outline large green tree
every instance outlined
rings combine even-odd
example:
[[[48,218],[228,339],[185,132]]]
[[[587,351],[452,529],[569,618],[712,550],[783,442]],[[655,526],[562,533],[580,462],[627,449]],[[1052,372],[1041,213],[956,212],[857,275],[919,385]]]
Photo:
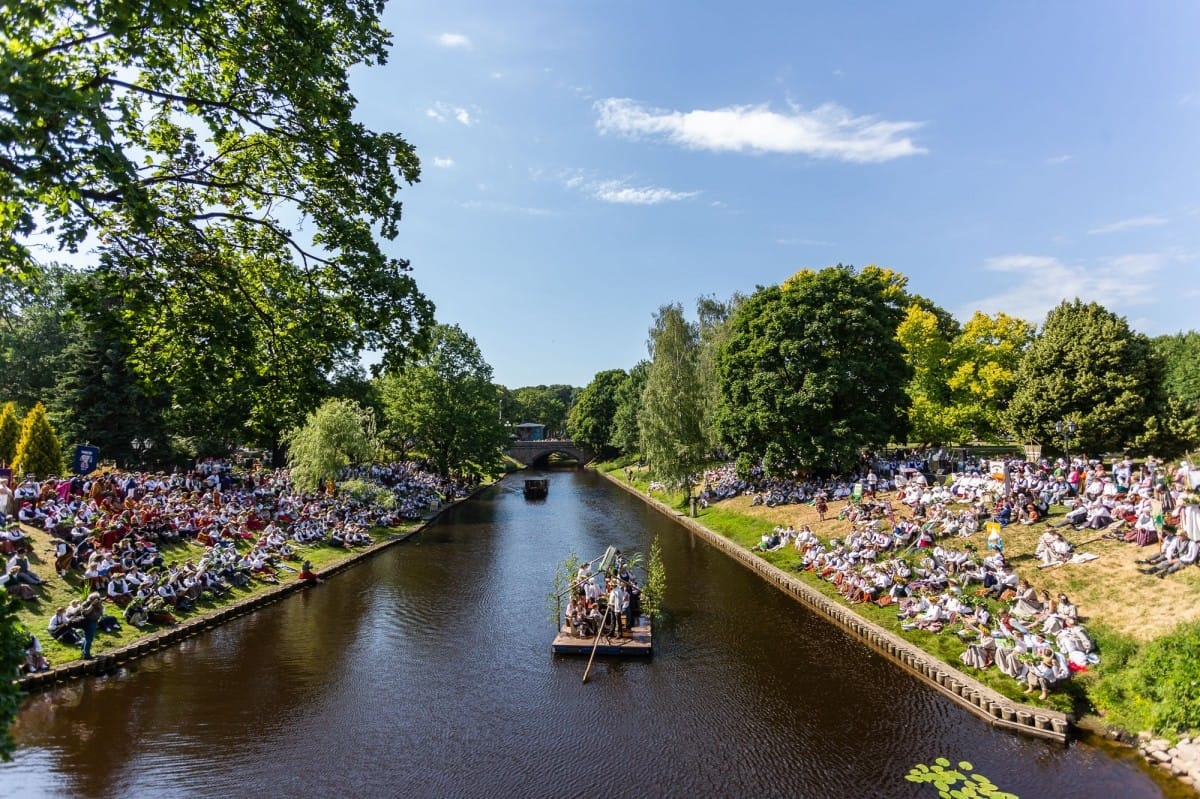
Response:
[[[442,475],[454,470],[480,475],[492,474],[499,466],[501,448],[507,441],[508,430],[499,420],[497,387],[492,383],[492,368],[485,361],[475,341],[457,326],[445,324],[434,327],[431,351],[400,371],[387,372],[378,383],[391,438],[409,443],[414,450],[427,456]]]
[[[610,457],[616,449],[613,445],[613,420],[617,410],[619,390],[629,378],[624,370],[614,369],[599,372],[581,393],[568,415],[567,432],[573,441],[604,457]]]
[[[1054,423],[1064,419],[1076,422],[1078,430],[1071,449],[1096,454],[1120,449],[1132,443],[1145,433],[1146,421],[1163,403],[1161,386],[1163,366],[1146,336],[1132,331],[1125,319],[1092,302],[1087,304],[1078,299],[1063,302],[1049,312],[1035,340],[1024,353],[1014,379],[1016,387],[1005,416],[1015,434],[1048,442],[1061,442]]]
[[[700,344],[698,360],[698,374],[703,402],[703,426],[709,451],[714,452],[720,448],[720,440],[715,420],[721,397],[720,376],[718,366],[720,353],[732,334],[732,317],[745,297],[736,292],[728,301],[722,301],[713,296],[703,296],[697,300],[698,331]]]
[[[0,25],[0,264],[9,274],[34,275],[38,266],[30,242],[49,237],[68,250],[89,247],[96,279],[79,285],[78,307],[106,306],[119,315],[135,369],[176,390],[173,404],[187,408],[213,397],[214,411],[266,439],[297,422],[320,401],[325,378],[369,347],[381,353],[384,366],[395,367],[424,346],[433,308],[417,290],[406,262],[385,255],[378,240],[395,238],[401,214],[398,190],[420,176],[414,149],[396,133],[371,131],[354,119],[355,98],[348,88],[351,69],[384,62],[390,35],[378,24],[383,5],[375,0],[286,0],[249,4],[231,0],[143,0],[137,3],[61,0],[33,0],[6,6]]]
[[[910,375],[896,332],[907,304],[902,275],[870,265],[861,270],[839,265],[818,271],[802,270],[780,286],[760,288],[742,304],[733,318],[733,332],[721,355],[722,402],[716,418],[723,442],[744,461],[759,459],[772,474],[808,467],[851,466],[863,449],[906,439],[908,398],[904,388]]]
[[[566,425],[568,407],[561,394],[552,387],[544,386],[530,386],[520,388],[512,392],[512,408],[509,412],[510,416],[520,422],[532,422],[546,425],[550,431],[562,431]]]
[[[684,318],[681,306],[674,304],[661,307],[657,313],[648,344],[650,361],[642,394],[639,420],[641,452],[648,461],[654,475],[668,484],[690,486],[692,478],[704,463],[707,439],[703,427],[703,400],[699,378],[699,336],[697,326]]]

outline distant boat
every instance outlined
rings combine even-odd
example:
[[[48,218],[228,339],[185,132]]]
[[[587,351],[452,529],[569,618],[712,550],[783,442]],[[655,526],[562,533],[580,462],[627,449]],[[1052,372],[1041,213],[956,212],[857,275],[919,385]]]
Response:
[[[549,482],[548,478],[529,478],[524,480],[524,495],[526,499],[542,499],[546,498],[548,494]]]

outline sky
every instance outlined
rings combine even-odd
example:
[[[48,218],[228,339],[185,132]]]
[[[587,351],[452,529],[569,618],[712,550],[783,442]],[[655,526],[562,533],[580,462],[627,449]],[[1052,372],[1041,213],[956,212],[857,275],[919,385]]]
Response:
[[[419,288],[437,305],[437,321],[458,325],[477,342],[497,381],[510,388],[542,384],[587,385],[598,371],[631,367],[646,356],[647,335],[658,307],[679,302],[692,317],[699,296],[727,297],[784,281],[799,269],[874,264],[906,274],[910,291],[925,296],[964,321],[977,311],[1014,314],[1037,324],[1064,298],[1098,302],[1149,336],[1200,328],[1200,47],[1200,2],[851,3],[543,0],[524,2],[390,0],[383,18],[394,40],[388,63],[353,72],[358,119],[374,129],[396,131],[418,149],[422,180],[402,192],[405,219],[386,252],[409,260]]]

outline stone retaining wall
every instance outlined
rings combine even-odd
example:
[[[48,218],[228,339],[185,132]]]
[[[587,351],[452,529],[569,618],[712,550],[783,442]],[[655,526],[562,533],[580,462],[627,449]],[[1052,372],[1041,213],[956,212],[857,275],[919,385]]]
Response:
[[[275,602],[295,592],[312,588],[304,583],[296,581],[276,586],[233,603],[215,609],[117,648],[97,653],[91,661],[78,660],[54,667],[47,671],[25,675],[15,681],[25,693],[45,690],[87,676],[107,674],[133,661],[166,648],[237,617],[246,615],[261,607]],[[487,486],[482,486],[467,497],[449,504],[443,504],[411,531],[376,543],[326,567],[319,575],[325,579],[423,531],[430,523],[451,508],[473,497]]]
[[[1023,734],[1061,742],[1066,742],[1070,724],[1068,717],[1062,713],[1015,702],[901,638],[860,616],[848,607],[834,601],[750,551],[608,473],[601,473],[611,481],[682,525],[832,623],[836,625],[966,709],[995,726]]]

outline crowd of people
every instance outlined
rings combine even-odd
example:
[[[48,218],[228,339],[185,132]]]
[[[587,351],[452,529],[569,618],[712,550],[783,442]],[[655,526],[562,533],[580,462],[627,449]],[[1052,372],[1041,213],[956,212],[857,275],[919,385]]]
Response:
[[[299,493],[286,470],[236,471],[224,461],[206,459],[185,473],[118,472],[39,480],[29,475],[13,489],[0,480],[0,506],[16,511],[16,519],[0,515],[0,550],[7,562],[0,584],[21,599],[34,600],[45,582],[57,579],[88,586],[88,597],[57,608],[47,624],[47,633],[64,644],[81,646],[81,656],[88,660],[97,630],[119,629],[119,625],[173,624],[177,613],[190,611],[203,598],[219,598],[254,581],[278,582],[282,571],[295,571],[304,579],[316,578],[307,562],[299,566],[304,548],[319,546],[350,548],[371,545],[374,530],[414,519],[435,504],[464,498],[475,486],[468,480],[442,477],[414,462],[401,462],[344,472],[342,478],[358,477],[373,482],[391,495],[390,501],[358,500],[346,492]],[[51,535],[54,575],[36,573],[30,565],[31,538],[20,528],[22,524],[42,529]],[[25,669],[35,671],[47,667],[36,634],[31,634]]]
[[[765,477],[760,469],[740,476],[731,463],[705,472],[705,498],[714,502],[749,493],[753,504],[809,503],[824,520],[831,499],[849,498],[837,515],[851,524],[850,534],[824,541],[810,527],[776,526],[753,549],[771,552],[791,545],[799,554],[799,567],[835,584],[847,602],[894,606],[903,629],[957,634],[967,646],[960,659],[973,669],[998,668],[1044,699],[1053,684],[1099,661],[1099,655],[1076,607],[1065,594],[1040,591],[1015,570],[1004,553],[1003,530],[1010,525],[1042,522],[1065,505],[1061,519],[1046,525],[1033,553],[1037,568],[1051,568],[1083,557],[1062,532],[1067,527],[1145,546],[1158,544],[1152,555],[1138,560],[1142,572],[1163,578],[1200,561],[1200,508],[1188,463],[1171,471],[1151,457],[1137,464],[1127,456],[1110,464],[1082,456],[1055,462],[1012,459],[980,463],[939,480],[917,479],[902,466],[887,478],[875,476],[874,463],[867,463],[858,474],[825,480],[791,480]],[[987,528],[986,548],[981,551],[968,539]]]
[[[627,637],[631,635],[641,612],[641,588],[627,561],[618,550],[607,569],[599,566],[593,572],[593,563],[582,564],[573,578],[569,591],[569,598],[564,614],[564,625],[573,636],[587,638],[602,634],[610,638]]]

